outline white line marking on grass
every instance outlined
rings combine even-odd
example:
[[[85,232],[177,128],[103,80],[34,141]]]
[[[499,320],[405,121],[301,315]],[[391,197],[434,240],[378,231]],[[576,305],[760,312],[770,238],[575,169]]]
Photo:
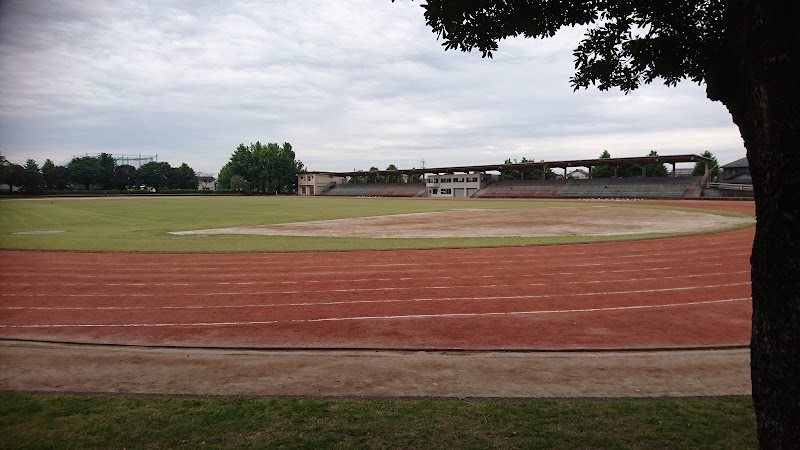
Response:
[[[727,303],[750,300],[748,297],[739,298],[653,305],[638,305],[614,307],[556,310],[546,310],[470,313],[421,314],[407,315],[336,317],[311,319],[297,319],[261,321],[213,322],[179,323],[157,323],[151,324],[139,323],[117,324],[47,324],[25,325],[0,325],[0,328],[23,328],[27,329],[36,328],[100,328],[157,327],[194,327],[239,326],[302,323],[334,322],[342,321],[396,320],[401,319],[455,318],[468,317],[511,316],[576,313],[652,309],[692,306]]]

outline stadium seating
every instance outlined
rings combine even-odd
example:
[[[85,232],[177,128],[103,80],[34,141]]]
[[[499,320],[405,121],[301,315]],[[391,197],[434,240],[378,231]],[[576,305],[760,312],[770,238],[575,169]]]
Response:
[[[494,182],[476,192],[472,198],[687,198],[700,197],[700,177],[636,177],[634,178],[607,178],[572,180],[507,180]],[[331,196],[369,197],[422,197],[427,195],[425,183],[375,183],[355,184],[349,183],[335,187],[321,194]]]
[[[567,182],[566,180],[535,180],[513,181],[507,180],[493,183],[480,190],[473,195],[473,198],[548,198],[555,197],[559,191]]]
[[[425,183],[389,183],[371,193],[373,196],[386,197],[418,197],[426,195],[426,187]]]
[[[339,185],[323,193],[322,195],[333,196],[349,196],[353,197],[366,196],[374,196],[374,192],[386,186],[386,183],[364,183],[362,184],[350,183]]]
[[[368,183],[362,184],[349,183],[337,186],[323,193],[322,195],[337,196],[364,197],[414,197],[425,196],[426,192],[426,188],[424,183]]]
[[[635,178],[607,178],[576,180],[571,180],[558,192],[557,197],[564,198],[682,198],[686,196],[688,190],[696,186],[699,182],[696,177],[637,177]]]

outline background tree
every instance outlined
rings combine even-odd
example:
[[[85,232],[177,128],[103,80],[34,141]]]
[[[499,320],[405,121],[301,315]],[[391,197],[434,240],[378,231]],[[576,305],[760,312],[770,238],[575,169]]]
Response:
[[[56,166],[42,174],[44,175],[46,185],[49,189],[62,190],[66,189],[69,184],[69,171],[66,167],[60,166]]]
[[[117,189],[122,190],[130,189],[136,185],[136,181],[137,169],[131,165],[124,164],[116,167],[114,179],[115,179],[114,187]]]
[[[1,153],[0,156],[0,184],[3,184],[7,182],[6,179],[8,175],[10,163],[7,160]]]
[[[274,178],[276,183],[273,187],[276,192],[280,194],[289,194],[297,192],[297,174],[304,169],[304,164],[298,160],[291,144],[286,141],[280,148],[277,157],[276,171]]]
[[[591,178],[610,178],[614,176],[614,168],[610,166],[606,165],[600,165],[591,167]],[[604,150],[599,157],[601,159],[610,159],[611,157],[610,153],[606,150]]]
[[[43,176],[37,163],[32,159],[28,159],[24,167],[23,175],[21,185],[26,192],[37,192],[46,184]]]
[[[50,182],[48,175],[51,170],[56,167],[52,160],[46,159],[41,168],[41,172],[45,180],[45,184],[48,190],[54,188]]]
[[[259,142],[247,146],[240,144],[231,156],[229,161],[220,172],[220,184],[225,186],[229,176],[240,175],[258,192],[263,193],[271,193],[288,194],[296,191],[297,173],[303,169],[303,164],[297,159],[290,143],[285,143],[281,145],[274,143],[263,144]]]
[[[85,156],[81,157],[77,157],[72,159],[68,165],[70,180],[74,183],[84,185],[86,189],[90,189],[91,185],[99,183],[101,169],[96,158],[89,156]]]
[[[606,0],[544,1],[495,1],[429,0],[423,6],[428,25],[444,42],[445,49],[478,50],[490,58],[501,39],[518,36],[544,38],[553,36],[562,27],[581,25],[589,28],[574,52],[576,72],[570,81],[575,89],[597,86],[601,91],[616,87],[627,93],[660,77],[670,87],[685,79],[705,84],[708,99],[724,103],[739,128],[746,148],[753,182],[757,222],[751,262],[753,308],[751,350],[751,375],[760,446],[764,448],[794,448],[800,440],[800,286],[800,185],[795,171],[800,167],[800,91],[796,88],[800,73],[800,2],[781,0],[634,0],[623,2]]]
[[[171,168],[169,177],[168,186],[175,189],[197,189],[198,183],[195,171],[186,163],[182,163],[178,168]]]
[[[372,173],[371,178],[371,182],[376,183],[380,183],[384,182],[383,177]],[[375,166],[371,166],[368,171],[373,172],[381,170],[379,168]]]
[[[239,175],[233,175],[230,180],[230,190],[238,192],[248,192],[249,188],[249,184],[243,176]]]
[[[664,164],[654,163],[656,164],[649,164],[645,165],[645,172],[647,177],[665,177],[669,174],[667,169]],[[655,150],[651,150],[647,156],[652,157],[657,157],[658,155]]]
[[[26,181],[25,168],[18,164],[11,163],[6,166],[4,176],[5,179],[4,182],[9,185],[9,192],[13,192],[14,187],[21,188]]]
[[[111,189],[114,187],[116,180],[116,174],[115,172],[117,165],[116,161],[113,156],[107,153],[100,153],[96,158],[98,170],[98,177],[96,181],[103,189]]]
[[[52,160],[46,159],[42,166],[41,170],[46,188],[52,190],[65,190],[69,182],[69,171],[64,167],[55,165]]]
[[[542,169],[536,168],[529,168],[520,170],[514,169],[505,171],[506,178],[510,178],[514,180],[538,180],[542,179]],[[504,160],[504,164],[534,163],[536,159],[528,159],[524,156],[520,161],[508,159]],[[556,178],[555,172],[548,168],[545,174],[545,179],[552,179]]]
[[[224,165],[220,170],[218,176],[218,180],[219,186],[223,189],[230,189],[231,184],[231,180],[234,175],[233,169],[230,162]]]
[[[142,184],[154,188],[156,192],[160,192],[160,189],[167,185],[171,171],[171,166],[166,162],[149,162],[142,165],[137,171],[137,181]]]
[[[710,174],[708,182],[718,182],[719,178],[720,170],[717,160],[714,156],[710,151],[706,151],[701,155],[712,160],[712,162],[710,165]],[[699,162],[695,164],[692,174],[692,176],[703,176],[705,173],[705,163]]]

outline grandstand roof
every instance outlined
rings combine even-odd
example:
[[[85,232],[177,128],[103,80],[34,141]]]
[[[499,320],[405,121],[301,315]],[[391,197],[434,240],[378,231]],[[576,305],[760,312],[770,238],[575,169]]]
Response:
[[[421,175],[435,173],[458,173],[481,172],[514,170],[558,168],[602,166],[626,166],[664,163],[671,164],[675,163],[702,162],[711,164],[713,160],[702,155],[688,155],[648,156],[640,157],[593,159],[557,161],[550,161],[464,166],[459,166],[431,168],[366,171],[336,172],[329,172],[311,171],[298,173],[328,173],[332,175],[346,177],[375,175],[379,176],[396,175]]]

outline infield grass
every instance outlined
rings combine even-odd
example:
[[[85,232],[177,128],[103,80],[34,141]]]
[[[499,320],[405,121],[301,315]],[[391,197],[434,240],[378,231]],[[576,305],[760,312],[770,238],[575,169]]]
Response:
[[[319,251],[402,249],[514,246],[609,241],[674,236],[679,234],[652,233],[643,235],[535,237],[394,239],[233,235],[198,235],[176,236],[167,232],[216,228],[263,225],[306,221],[440,211],[468,208],[494,209],[545,208],[575,206],[577,202],[534,201],[379,199],[303,198],[297,197],[134,197],[26,199],[0,201],[0,249],[25,249],[130,252],[210,252]],[[746,217],[736,213],[669,207],[673,209]],[[620,204],[621,208],[660,208],[656,206]],[[52,234],[13,234],[32,231],[64,231]]]
[[[0,397],[0,433],[3,448],[265,448],[424,448],[428,449],[543,448],[628,448],[657,449],[677,448],[736,449],[757,448],[753,403],[749,397],[690,399],[595,401],[584,400],[499,402],[482,401],[273,399],[75,396],[4,393]]]

